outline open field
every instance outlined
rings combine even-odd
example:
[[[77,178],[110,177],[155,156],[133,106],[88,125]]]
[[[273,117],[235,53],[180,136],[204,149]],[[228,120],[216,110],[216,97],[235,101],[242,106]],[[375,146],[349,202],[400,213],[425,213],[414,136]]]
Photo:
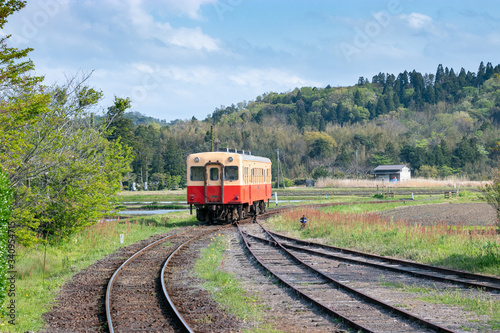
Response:
[[[385,182],[376,180],[360,179],[338,179],[320,178],[316,183],[316,187],[321,188],[376,188],[377,186],[381,187],[402,188],[443,188],[441,189],[450,188],[455,188],[456,185],[460,188],[475,189],[487,182],[465,180],[458,178],[452,178],[443,180],[439,180],[422,178],[414,178],[410,180],[398,182]]]

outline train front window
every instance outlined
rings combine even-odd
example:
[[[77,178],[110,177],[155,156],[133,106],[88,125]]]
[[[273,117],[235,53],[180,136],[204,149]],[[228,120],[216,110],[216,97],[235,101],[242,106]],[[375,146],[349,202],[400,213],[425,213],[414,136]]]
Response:
[[[204,167],[193,166],[192,168],[191,166],[190,179],[192,181],[204,181]]]
[[[210,180],[215,181],[217,181],[219,178],[219,172],[218,168],[211,168],[210,171]]]
[[[224,180],[226,180],[233,181],[238,180],[238,167],[236,166],[226,166],[224,169]]]

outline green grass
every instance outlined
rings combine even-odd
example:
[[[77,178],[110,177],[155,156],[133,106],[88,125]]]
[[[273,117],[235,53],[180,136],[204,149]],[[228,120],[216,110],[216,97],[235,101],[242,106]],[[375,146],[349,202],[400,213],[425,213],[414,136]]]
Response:
[[[400,204],[389,203],[381,205],[362,204],[345,206],[335,206],[322,209],[316,209],[301,207],[288,211],[268,221],[274,230],[290,232],[294,237],[320,239],[325,243],[336,246],[352,248],[372,253],[409,259],[425,263],[485,274],[500,275],[500,236],[496,235],[493,227],[463,227],[459,225],[452,227],[442,224],[432,226],[412,225],[379,217],[375,214],[369,213],[374,210],[391,209]],[[306,230],[301,230],[299,221],[302,214],[308,218],[308,224]],[[469,230],[474,228],[481,228],[485,231],[483,235],[469,235]]]
[[[253,328],[247,332],[279,332],[270,327],[263,323],[263,312],[265,311],[259,303],[258,295],[251,295],[242,288],[239,282],[234,275],[223,270],[223,264],[225,256],[225,251],[230,247],[230,241],[228,237],[219,234],[217,237],[212,238],[209,246],[201,251],[201,255],[195,264],[195,271],[198,277],[205,281],[203,287],[210,292],[218,303],[230,313],[247,323],[251,324]]]
[[[382,282],[381,284],[387,287],[399,289],[407,293],[415,293],[422,294],[416,298],[430,303],[443,304],[462,307],[464,311],[471,311],[478,315],[489,317],[487,324],[491,330],[500,330],[500,301],[496,299],[488,293],[476,292],[465,293],[462,291],[452,290],[442,290],[435,288],[424,287],[420,286],[408,285],[401,283]],[[482,328],[486,330],[488,328],[484,327]],[[467,329],[465,326],[463,329]]]
[[[1,318],[0,331],[16,332],[37,331],[43,328],[42,314],[49,311],[53,305],[57,293],[64,284],[74,274],[121,247],[127,246],[150,236],[167,232],[179,227],[197,223],[194,218],[189,216],[188,212],[168,214],[168,219],[163,216],[150,217],[149,222],[135,223],[131,221],[120,223],[114,221],[99,223],[73,236],[68,242],[47,246],[45,264],[45,278],[43,268],[45,248],[42,244],[30,249],[17,247],[16,272],[16,325],[9,325],[4,313]],[[120,244],[120,234],[124,234],[124,244]],[[153,223],[154,219],[158,219],[158,223]],[[7,298],[7,302],[11,300]]]

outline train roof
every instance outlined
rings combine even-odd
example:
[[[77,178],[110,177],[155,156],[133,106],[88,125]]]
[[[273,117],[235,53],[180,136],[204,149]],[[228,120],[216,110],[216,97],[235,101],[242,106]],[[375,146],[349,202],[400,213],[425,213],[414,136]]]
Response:
[[[205,152],[195,153],[188,156],[219,154],[238,155],[244,160],[251,161],[262,162],[271,163],[271,161],[269,158],[251,155],[250,152],[244,151],[239,151],[231,149],[226,149],[228,150],[219,150],[215,152]]]

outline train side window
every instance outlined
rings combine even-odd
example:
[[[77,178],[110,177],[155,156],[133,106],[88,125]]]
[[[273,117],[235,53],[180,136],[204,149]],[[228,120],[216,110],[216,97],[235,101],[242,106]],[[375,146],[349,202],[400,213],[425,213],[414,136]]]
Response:
[[[193,181],[204,181],[204,167],[194,166],[192,166],[190,172],[190,180]]]
[[[210,168],[210,180],[215,181],[219,180],[219,172],[218,168]]]
[[[238,180],[238,167],[236,166],[226,166],[224,169],[224,180],[228,180],[233,181]]]

